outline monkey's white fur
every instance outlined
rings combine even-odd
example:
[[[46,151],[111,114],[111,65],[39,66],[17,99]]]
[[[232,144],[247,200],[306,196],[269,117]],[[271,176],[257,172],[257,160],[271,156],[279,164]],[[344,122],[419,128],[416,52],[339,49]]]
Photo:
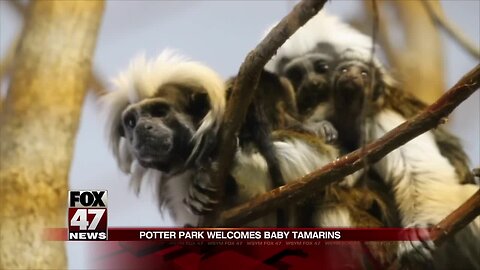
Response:
[[[168,210],[177,225],[182,226],[186,224],[197,225],[198,217],[188,211],[183,201],[188,195],[190,184],[195,173],[192,168],[173,175],[167,175],[157,170],[143,167],[131,156],[128,144],[119,133],[122,112],[131,104],[136,103],[153,96],[162,85],[173,83],[187,85],[199,85],[207,91],[212,107],[209,113],[205,117],[193,138],[195,145],[201,143],[202,137],[208,130],[217,132],[225,110],[225,86],[223,81],[214,71],[199,63],[191,61],[167,49],[154,60],[148,60],[143,56],[134,59],[127,70],[119,75],[114,81],[114,91],[106,95],[102,100],[106,115],[106,125],[107,137],[112,151],[122,171],[131,175],[131,183],[138,194],[142,181],[155,183],[161,211]],[[264,193],[272,188],[266,162],[262,156],[256,150],[246,151],[238,149],[232,169],[232,173],[240,190],[234,203],[241,203],[253,197]],[[330,162],[333,157],[327,157],[320,153],[316,147],[298,139],[287,140],[274,142],[283,175],[287,181],[291,181],[312,171]],[[275,219],[271,214],[248,225],[276,227]]]
[[[127,70],[119,74],[113,81],[114,90],[103,97],[101,101],[106,119],[107,140],[121,170],[126,173],[131,174],[131,184],[138,194],[142,180],[150,180],[159,185],[159,197],[161,206],[165,205],[170,211],[178,213],[177,220],[182,223],[194,224],[198,217],[182,214],[186,211],[175,211],[180,207],[184,207],[181,201],[185,196],[184,192],[191,181],[192,172],[188,171],[174,176],[167,176],[156,170],[142,167],[131,155],[125,140],[119,133],[122,112],[131,104],[139,102],[154,95],[158,88],[166,84],[182,84],[198,86],[206,90],[211,104],[211,109],[203,119],[200,126],[193,136],[195,152],[203,137],[208,130],[217,131],[226,107],[224,81],[212,70],[200,63],[192,61],[172,50],[166,49],[156,59],[148,60],[142,55],[134,59],[130,64]]]
[[[376,170],[383,178],[386,183],[392,186],[401,213],[402,224],[406,226],[425,225],[434,225],[458,207],[479,188],[474,185],[461,185],[454,168],[446,158],[441,155],[434,139],[433,134],[429,131],[415,138],[392,152],[375,164]],[[374,117],[373,121],[368,124],[371,129],[372,140],[380,137],[397,126],[403,123],[406,119],[392,110],[385,109]]]
[[[399,148],[393,151],[373,166],[386,183],[391,186],[401,217],[402,225],[406,227],[428,227],[438,223],[457,208],[475,193],[480,187],[470,184],[460,184],[460,180],[455,172],[455,169],[444,156],[442,156],[434,139],[433,134],[429,131],[415,138]],[[451,244],[456,244],[462,253],[472,258],[471,262],[480,264],[478,257],[480,253],[480,217],[478,217],[467,227],[457,234]],[[368,127],[371,131],[372,136],[371,140],[377,139],[407,120],[394,111],[385,109],[379,113],[368,123]],[[408,252],[411,248],[407,243],[407,247],[402,246],[398,253]],[[472,254],[477,253],[477,258]]]
[[[287,58],[291,59],[312,52],[319,43],[327,43],[332,44],[338,54],[339,53],[349,48],[362,49],[370,51],[372,44],[371,38],[361,33],[349,25],[345,23],[338,17],[328,13],[326,10],[322,10],[294,33],[278,50],[276,55],[268,62],[265,68],[272,72],[279,72],[276,69],[278,62],[283,58]],[[267,34],[273,26],[268,29]]]
[[[274,141],[274,146],[280,166],[281,172],[287,184],[315,170],[319,169],[323,166],[332,161],[335,155],[327,155],[318,151],[316,147],[305,141],[295,138],[278,141]],[[238,149],[236,153],[232,170],[232,176],[236,179],[239,191],[238,203],[247,201],[249,199],[269,191],[272,187],[266,161],[258,151],[254,151]],[[253,226],[257,225],[269,227],[276,227],[276,221],[274,216],[268,215],[263,219],[254,223]],[[300,225],[295,218],[295,207],[289,207],[290,216],[288,226],[294,227]],[[321,213],[312,213],[315,219],[317,214],[319,217]],[[336,153],[332,146],[329,152]],[[321,221],[313,221],[318,224]]]
[[[454,168],[445,157],[440,154],[438,147],[431,132],[427,132],[392,152],[375,165],[376,169],[383,178],[392,188],[401,216],[402,225],[407,227],[414,226],[425,227],[436,224],[458,207],[480,188],[475,185],[461,185]],[[321,11],[313,18],[291,36],[268,63],[266,68],[275,73],[280,62],[284,58],[292,59],[313,52],[319,43],[328,43],[333,46],[340,61],[358,60],[367,63],[373,60],[374,67],[380,72],[380,76],[388,91],[396,82],[385,69],[377,57],[371,57],[372,41],[370,37],[361,33],[342,21],[337,17]],[[479,262],[480,248],[480,218],[476,218],[469,226],[457,234],[450,244],[458,244],[459,249],[474,261]],[[369,123],[369,133],[373,135],[371,139],[377,139],[406,120],[402,116],[392,111],[384,110],[374,117]],[[322,214],[318,217],[321,225],[328,225],[350,226],[348,214],[340,209],[334,210]],[[407,252],[413,248],[402,244],[398,253]]]
[[[205,116],[200,127],[194,135],[195,147],[201,142],[203,136],[207,130],[217,130],[221,121],[225,108],[225,101],[223,80],[212,70],[197,62],[192,61],[187,58],[176,53],[175,51],[166,49],[155,60],[147,60],[144,55],[139,56],[131,62],[128,69],[117,76],[113,81],[114,91],[104,96],[101,101],[105,111],[107,127],[107,137],[112,151],[117,160],[119,166],[123,172],[138,176],[135,180],[135,185],[139,184],[138,180],[141,180],[141,173],[137,171],[139,165],[132,163],[133,160],[124,138],[120,137],[118,133],[119,124],[122,113],[129,105],[150,97],[163,85],[175,83],[182,84],[194,84],[199,86],[206,90],[212,107],[210,112]]]

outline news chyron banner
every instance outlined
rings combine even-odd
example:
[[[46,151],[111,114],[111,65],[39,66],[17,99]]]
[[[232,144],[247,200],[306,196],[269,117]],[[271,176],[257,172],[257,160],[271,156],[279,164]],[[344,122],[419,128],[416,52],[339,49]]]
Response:
[[[68,196],[68,213],[67,228],[45,228],[44,239],[48,241],[84,241],[88,247],[88,263],[92,269],[182,269],[186,270],[199,269],[227,269],[231,270],[250,269],[317,269],[321,261],[323,269],[387,269],[391,262],[389,254],[396,254],[400,241],[424,241],[430,239],[429,228],[167,228],[163,227],[153,228],[108,228],[108,192],[104,190],[70,190]]]
[[[84,241],[88,247],[86,256],[89,269],[176,269],[183,270],[206,269],[227,269],[231,270],[258,269],[270,270],[275,269],[387,269],[393,262],[400,241],[421,241],[428,240],[428,229],[412,228],[262,228],[108,228],[108,235],[103,231],[99,224],[92,230],[88,230],[96,214],[91,214],[92,218],[88,218],[89,225],[85,224],[81,231],[77,222],[85,223],[83,218],[73,218],[73,235],[71,228],[47,228],[45,241]],[[88,209],[100,209],[98,208],[86,208],[88,217]]]
[[[68,241],[85,241],[108,240],[107,218],[108,214],[107,206],[108,194],[106,190],[70,190],[68,198]]]

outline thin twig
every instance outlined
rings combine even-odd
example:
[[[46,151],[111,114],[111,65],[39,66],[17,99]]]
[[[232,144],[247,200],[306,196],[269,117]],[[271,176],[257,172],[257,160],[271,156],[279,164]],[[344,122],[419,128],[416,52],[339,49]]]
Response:
[[[212,178],[219,190],[216,195],[217,201],[222,201],[224,181],[228,175],[233,159],[236,143],[236,136],[245,118],[247,108],[250,103],[257,85],[261,71],[266,63],[275,53],[278,48],[300,27],[321,10],[327,0],[303,0],[293,8],[293,10],[274,27],[270,32],[247,56],[240,68],[237,78],[234,83],[232,93],[228,103],[219,139],[220,140],[218,149],[222,150],[217,154],[218,168],[212,172]],[[201,223],[204,226],[211,226],[216,223],[218,212],[214,210],[212,214],[207,216]]]
[[[372,105],[371,103],[373,92],[374,85],[372,83],[376,81],[375,76],[375,72],[370,72],[370,79],[368,89],[366,96],[363,101],[361,115],[360,117],[361,121],[361,136],[360,140],[361,144],[361,154],[364,155],[366,150],[367,138],[369,138],[368,129],[366,128],[367,120],[367,114],[368,108]],[[378,8],[376,0],[371,0],[372,6],[372,19],[373,17],[372,26],[370,56],[369,64],[372,70],[374,69],[374,66],[376,43],[378,33],[379,21],[379,15]],[[369,165],[366,158],[363,163],[363,167],[366,172]],[[364,174],[364,180],[366,180],[367,174]]]
[[[469,53],[475,58],[480,59],[480,45],[475,43],[467,36],[465,34],[462,30],[446,17],[443,11],[440,6],[437,10],[431,5],[430,1],[420,1],[424,6],[427,12],[435,24],[445,30],[446,33],[452,38]]]
[[[371,164],[379,160],[392,151],[419,135],[435,127],[442,122],[442,118],[447,116],[462,102],[477,90],[480,86],[480,65],[477,65],[454,86],[439,99],[415,117],[410,119],[389,132],[379,139],[372,142],[365,147],[365,151],[357,150],[330,163],[320,169],[305,176],[282,187],[273,190],[257,197],[243,204],[223,212],[220,216],[219,223],[224,226],[240,225],[253,220],[271,211],[287,204],[312,195],[335,181],[339,181],[348,175],[362,168],[363,162],[365,159]]]
[[[480,190],[479,190],[473,195],[464,203],[435,226],[433,228],[430,233],[430,237],[434,242],[436,246],[440,245],[454,235],[454,234],[474,220],[476,217],[480,215]]]

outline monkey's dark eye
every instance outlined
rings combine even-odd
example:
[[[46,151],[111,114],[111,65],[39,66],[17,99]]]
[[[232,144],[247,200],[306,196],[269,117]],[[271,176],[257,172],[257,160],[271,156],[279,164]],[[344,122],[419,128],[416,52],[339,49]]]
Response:
[[[127,114],[124,118],[124,124],[129,128],[134,128],[136,124],[136,119],[134,115],[130,113],[131,114]]]
[[[156,104],[150,108],[150,113],[152,117],[164,117],[168,114],[169,110],[169,106],[167,104],[163,103],[159,104]]]
[[[366,77],[368,76],[368,71],[364,70],[361,72],[361,76]]]
[[[322,74],[327,72],[329,69],[329,65],[322,61],[316,61],[314,64],[315,73],[316,72]]]
[[[340,71],[343,73],[347,73],[348,71],[348,69],[346,68],[344,68]]]
[[[303,76],[303,72],[301,68],[297,66],[294,66],[286,71],[286,77],[293,81],[297,81],[297,82],[301,80]]]

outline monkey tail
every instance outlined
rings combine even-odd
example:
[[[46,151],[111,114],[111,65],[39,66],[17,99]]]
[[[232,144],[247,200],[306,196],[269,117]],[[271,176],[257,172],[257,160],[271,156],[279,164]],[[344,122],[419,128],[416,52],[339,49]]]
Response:
[[[274,147],[271,136],[271,128],[264,110],[258,102],[253,101],[251,106],[247,114],[247,121],[256,128],[256,132],[253,132],[252,138],[258,149],[261,155],[265,158],[272,183],[273,188],[277,188],[285,184],[285,180],[281,171],[277,153]],[[287,227],[288,225],[286,210],[278,208],[277,211],[277,227]]]

